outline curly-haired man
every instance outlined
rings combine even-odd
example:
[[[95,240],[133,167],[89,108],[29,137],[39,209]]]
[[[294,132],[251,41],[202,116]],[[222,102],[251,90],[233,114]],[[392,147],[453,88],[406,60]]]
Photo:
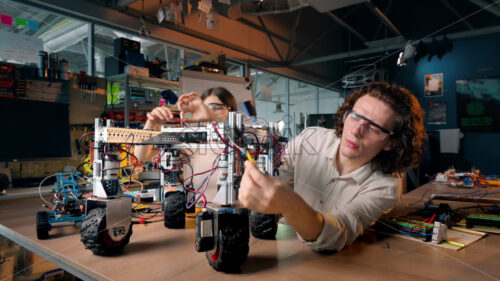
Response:
[[[308,128],[289,144],[279,179],[262,174],[252,163],[245,162],[246,170],[242,180],[239,192],[239,201],[246,207],[257,212],[282,214],[298,234],[299,239],[315,250],[339,250],[350,244],[369,226],[379,217],[394,206],[400,193],[395,175],[417,166],[422,157],[422,150],[427,139],[423,123],[423,112],[416,98],[404,87],[374,81],[352,92],[338,111],[336,129],[332,130],[316,127]],[[293,190],[287,183],[291,180],[295,180]]]

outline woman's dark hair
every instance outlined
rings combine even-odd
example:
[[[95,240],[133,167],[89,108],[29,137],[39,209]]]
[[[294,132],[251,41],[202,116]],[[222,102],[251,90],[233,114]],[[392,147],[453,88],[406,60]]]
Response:
[[[216,87],[214,88],[210,88],[204,91],[201,96],[201,99],[204,100],[208,97],[212,95],[214,95],[218,97],[222,102],[222,103],[228,107],[229,111],[237,111],[237,103],[235,97],[226,89],[222,87]]]
[[[341,137],[344,125],[344,117],[347,111],[352,109],[359,98],[365,95],[369,95],[378,99],[390,107],[397,114],[393,128],[394,133],[391,137],[394,141],[394,145],[392,149],[388,151],[383,150],[371,161],[375,169],[379,169],[384,173],[388,173],[403,172],[410,168],[418,166],[423,156],[423,149],[427,140],[427,135],[425,131],[423,120],[424,112],[415,96],[406,88],[396,85],[383,82],[371,82],[353,91],[346,99],[344,103],[337,111],[337,121],[335,127],[337,136]]]

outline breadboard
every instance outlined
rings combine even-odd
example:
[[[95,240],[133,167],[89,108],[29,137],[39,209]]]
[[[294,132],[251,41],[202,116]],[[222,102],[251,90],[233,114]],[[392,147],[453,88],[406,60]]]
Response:
[[[119,128],[113,127],[101,128],[96,136],[97,139],[109,143],[132,144],[173,144],[179,142],[178,136],[167,133],[162,132],[137,129]]]

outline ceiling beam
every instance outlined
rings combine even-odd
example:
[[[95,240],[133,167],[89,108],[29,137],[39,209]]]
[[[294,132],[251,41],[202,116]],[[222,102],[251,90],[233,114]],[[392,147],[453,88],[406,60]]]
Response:
[[[289,61],[287,62],[290,64],[303,54],[307,52],[316,44],[322,40],[329,33],[335,29],[336,25],[332,25],[334,26],[330,26],[330,28],[326,29],[317,37],[309,42],[306,47],[302,49]],[[343,21],[357,10],[361,5],[354,5],[343,17]]]
[[[129,9],[126,11],[119,11],[90,2],[82,0],[75,0],[71,1],[61,0],[13,0],[13,1],[39,8],[66,16],[114,29],[118,31],[130,33],[136,35],[141,36],[137,27],[141,26],[140,15],[134,15],[133,10]],[[194,30],[189,29],[183,26],[170,23],[157,24],[156,17],[150,17],[147,21],[148,26],[155,26],[158,28],[163,28],[189,36],[193,38],[205,41],[227,49],[233,50],[240,53],[269,62],[277,67],[282,66],[282,63],[275,58],[264,54],[258,53],[253,50],[246,48]],[[148,39],[203,53],[207,53],[207,51],[170,40],[151,34]]]
[[[489,3],[485,1],[481,0],[468,0],[472,3],[482,8],[498,17],[500,17],[500,10],[497,6],[493,6],[497,1],[494,3]]]
[[[281,61],[283,62],[283,58],[276,45],[272,37],[269,32],[269,31],[266,27],[261,17],[259,16],[258,15],[258,19],[261,25],[264,30],[264,31],[267,35],[274,49],[278,55]]]
[[[374,34],[373,40],[375,40],[377,39],[380,32],[384,23],[382,22],[380,22],[375,33]],[[384,11],[384,14],[388,14],[389,11],[392,5],[392,0],[389,0],[387,5]]]
[[[293,51],[293,47],[295,43],[296,38],[296,34],[298,26],[299,26],[301,15],[302,10],[298,10],[297,15],[295,20],[294,25],[292,29],[292,34],[287,54],[286,61],[288,62]]]
[[[308,45],[297,53],[289,62],[290,63],[294,62],[293,61],[304,53],[305,53],[317,43],[321,41],[326,35],[335,29],[335,26],[331,26],[331,27],[323,31],[323,33],[319,36],[311,41]]]
[[[442,4],[459,19],[462,19],[462,23],[470,30],[473,30],[474,28],[467,19],[463,19],[464,18],[450,3],[446,0],[441,0]]]
[[[366,5],[372,10],[375,15],[381,19],[383,23],[391,29],[396,34],[404,37],[397,27],[390,21],[387,17],[379,8],[375,6],[371,0],[367,0]]]
[[[253,22],[243,18],[238,18],[237,21],[246,25],[252,28],[262,32],[266,32],[264,28]],[[288,42],[289,40],[283,36],[279,34],[275,33],[270,30],[267,30],[272,37],[280,40],[284,42]]]
[[[129,5],[138,1],[139,0],[116,0],[116,7],[125,7]]]
[[[368,41],[363,35],[358,32],[352,27],[332,12],[328,12],[327,15],[340,25],[347,29],[347,30],[360,39],[363,43],[367,41]]]
[[[353,57],[382,52],[399,49],[402,51],[407,43],[403,43],[401,44],[395,44],[365,49],[356,50],[348,52],[334,54],[316,58],[308,60],[300,61],[292,64],[292,66],[299,66],[319,63],[323,63],[323,62]],[[471,37],[496,33],[500,32],[500,25],[479,29],[475,29],[470,31],[465,31],[446,35],[450,40],[458,39],[467,38]],[[429,43],[433,40],[430,38],[426,38],[420,41]]]
[[[238,18],[237,21],[246,25],[252,28],[262,32],[266,33],[266,30],[253,22],[243,18]],[[289,39],[286,38],[279,34],[275,33],[268,29],[267,31],[269,34],[271,36],[276,39],[278,39],[284,42],[289,42]],[[297,49],[301,49],[301,47],[295,42],[296,43],[292,46]]]

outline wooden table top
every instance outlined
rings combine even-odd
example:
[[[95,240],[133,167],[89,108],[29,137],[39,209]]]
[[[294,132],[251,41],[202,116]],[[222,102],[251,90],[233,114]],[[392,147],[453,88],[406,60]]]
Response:
[[[220,273],[210,267],[204,253],[199,253],[194,250],[195,228],[195,219],[188,219],[187,228],[178,230],[165,228],[161,222],[144,225],[133,225],[133,234],[122,255],[114,257],[95,256],[81,244],[78,229],[71,226],[60,226],[50,232],[51,239],[45,240],[37,240],[35,230],[35,216],[37,211],[42,210],[40,198],[25,198],[13,200],[3,200],[0,204],[0,222],[5,228],[0,228],[0,234],[6,235],[8,228],[17,234],[24,235],[34,248],[47,249],[51,253],[50,262],[59,261],[72,269],[71,273],[82,269],[96,274],[93,278],[99,279],[128,280],[232,280],[236,277],[240,280],[444,280],[500,280],[500,235],[490,235],[459,251],[453,251],[395,237],[389,237],[368,231],[349,247],[335,254],[321,254],[313,251],[298,240],[293,229],[286,225],[280,224],[276,240],[261,240],[251,237],[248,259],[241,269],[241,273],[233,274]],[[408,202],[415,202],[426,192],[440,193],[449,189],[438,185],[425,185],[403,196],[394,211],[403,212]],[[460,193],[471,192],[467,189],[452,189]]]

